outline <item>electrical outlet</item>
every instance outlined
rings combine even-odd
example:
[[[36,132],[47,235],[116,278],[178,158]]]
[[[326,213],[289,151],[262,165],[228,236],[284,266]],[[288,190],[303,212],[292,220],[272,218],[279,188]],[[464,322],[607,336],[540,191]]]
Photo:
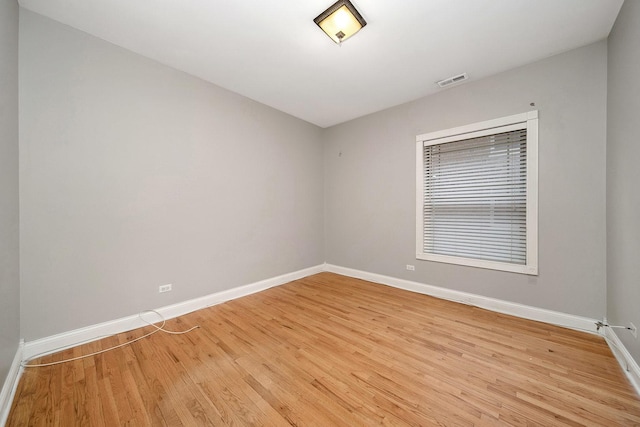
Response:
[[[406,265],[406,269],[410,271],[415,271],[415,266],[413,265]]]
[[[634,324],[630,322],[630,330],[633,336],[637,339],[637,329],[635,325]]]
[[[163,285],[159,286],[159,293],[161,293],[168,292],[172,290],[172,284],[165,284],[167,285]]]

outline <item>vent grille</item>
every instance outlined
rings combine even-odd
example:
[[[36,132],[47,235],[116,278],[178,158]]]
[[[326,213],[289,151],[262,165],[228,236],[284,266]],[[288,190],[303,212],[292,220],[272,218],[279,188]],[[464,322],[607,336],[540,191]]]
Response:
[[[458,75],[447,78],[437,82],[438,86],[443,87],[462,82],[468,79],[468,77],[467,73],[463,73]]]

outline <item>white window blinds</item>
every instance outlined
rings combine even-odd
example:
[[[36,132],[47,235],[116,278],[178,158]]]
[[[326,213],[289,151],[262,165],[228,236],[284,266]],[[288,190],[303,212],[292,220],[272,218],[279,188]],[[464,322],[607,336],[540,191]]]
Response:
[[[464,140],[424,146],[424,228],[423,250],[427,253],[457,256],[526,265],[526,128],[512,131]]]
[[[529,112],[416,136],[417,181],[416,186],[416,259],[449,263],[528,274],[538,274],[537,257],[537,167],[538,119],[537,110]]]

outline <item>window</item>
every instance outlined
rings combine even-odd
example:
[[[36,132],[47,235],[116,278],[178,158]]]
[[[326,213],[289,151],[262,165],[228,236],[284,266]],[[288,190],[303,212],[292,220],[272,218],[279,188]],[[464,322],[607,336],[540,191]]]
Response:
[[[449,263],[537,275],[537,136],[538,125],[537,110],[526,113],[461,127],[417,136],[417,259]]]

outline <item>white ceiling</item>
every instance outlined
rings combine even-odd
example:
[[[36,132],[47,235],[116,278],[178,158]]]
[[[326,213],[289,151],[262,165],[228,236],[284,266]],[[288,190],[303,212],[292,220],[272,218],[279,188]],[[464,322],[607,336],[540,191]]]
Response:
[[[474,80],[606,38],[624,0],[352,0],[369,25],[339,48],[313,22],[313,18],[332,4],[331,0],[20,0],[21,6],[198,77],[322,127],[326,127],[416,99],[442,90],[434,82],[465,71]]]

